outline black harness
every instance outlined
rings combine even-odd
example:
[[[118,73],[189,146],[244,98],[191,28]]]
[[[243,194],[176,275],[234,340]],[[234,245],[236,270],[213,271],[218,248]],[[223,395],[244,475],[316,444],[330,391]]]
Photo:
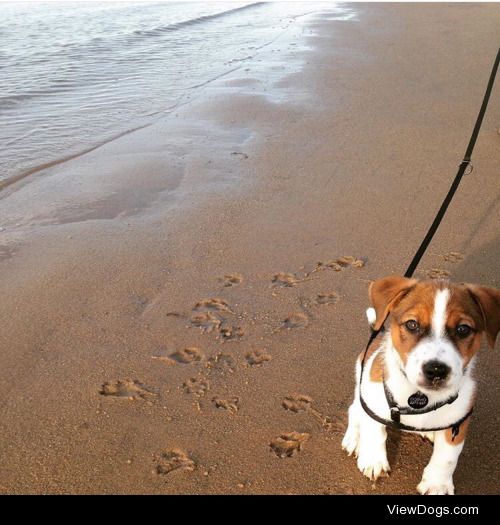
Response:
[[[384,393],[390,410],[391,418],[390,420],[380,417],[368,406],[363,398],[361,389],[366,351],[363,357],[360,379],[359,396],[361,405],[364,410],[371,418],[384,425],[388,426],[401,430],[417,432],[429,432],[452,429],[452,442],[459,433],[461,424],[470,417],[473,411],[473,407],[460,419],[454,423],[446,426],[427,428],[419,428],[401,423],[400,419],[401,415],[419,415],[431,412],[456,401],[459,396],[458,392],[454,394],[447,399],[437,403],[427,406],[428,400],[427,396],[421,392],[417,392],[408,398],[408,406],[401,407],[396,401],[385,380],[383,380]]]
[[[391,415],[390,421],[381,417],[371,410],[363,399],[361,390],[363,373],[368,349],[375,339],[383,329],[385,318],[380,329],[372,331],[362,358],[359,386],[359,396],[361,405],[366,413],[373,419],[382,424],[402,430],[417,432],[427,432],[443,430],[452,428],[452,441],[457,436],[460,430],[460,425],[473,413],[473,407],[459,420],[453,424],[441,427],[427,428],[419,428],[407,425],[400,422],[401,415],[418,415],[430,412],[456,401],[459,396],[458,392],[446,400],[427,407],[428,399],[424,394],[417,392],[408,398],[409,407],[402,407],[397,404],[385,381],[383,383],[385,395]],[[471,159],[474,148],[486,110],[500,61],[500,49],[499,49],[493,66],[483,100],[472,134],[463,159],[460,164],[455,178],[432,224],[413,258],[404,275],[406,278],[412,277],[415,270],[438,228],[457,189],[468,167],[472,168]]]

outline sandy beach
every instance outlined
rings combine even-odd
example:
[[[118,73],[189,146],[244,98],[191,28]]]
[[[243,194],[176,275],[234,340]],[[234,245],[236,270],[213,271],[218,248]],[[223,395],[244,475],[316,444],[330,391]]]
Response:
[[[479,4],[345,4],[354,17],[314,16],[284,34],[236,70],[202,86],[190,100],[156,122],[80,156],[27,176],[0,190],[0,403],[0,494],[413,494],[433,448],[418,436],[389,434],[390,477],[371,484],[340,448],[354,386],[354,362],[369,336],[365,313],[369,280],[403,273],[441,203],[466,148],[500,40],[500,6]],[[499,243],[500,82],[498,78],[473,157],[474,171],[464,181],[417,274],[500,287]],[[482,349],[477,370],[479,394],[473,423],[455,474],[457,494],[496,494],[500,493],[498,416],[500,353]]]

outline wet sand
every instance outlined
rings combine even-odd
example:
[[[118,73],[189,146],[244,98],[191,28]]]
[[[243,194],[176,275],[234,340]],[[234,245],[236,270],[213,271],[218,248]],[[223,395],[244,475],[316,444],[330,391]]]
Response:
[[[432,446],[415,436],[391,434],[388,444],[392,475],[374,484],[363,478],[339,447],[354,386],[353,365],[369,334],[364,317],[368,280],[404,271],[452,180],[472,130],[500,36],[500,8],[495,4],[416,5],[355,5],[356,18],[349,21],[317,17],[307,21],[304,36],[289,34],[232,74],[206,85],[196,99],[165,119],[78,158],[33,175],[0,192],[0,316],[3,324],[0,333],[0,490],[4,493],[374,494],[414,493]],[[466,177],[441,228],[418,270],[421,277],[429,273],[499,287],[498,170],[500,163],[500,88],[497,82],[476,148],[473,175]],[[499,352],[484,350],[476,373],[481,387],[474,420],[455,477],[456,493],[497,494],[500,440],[497,430]]]

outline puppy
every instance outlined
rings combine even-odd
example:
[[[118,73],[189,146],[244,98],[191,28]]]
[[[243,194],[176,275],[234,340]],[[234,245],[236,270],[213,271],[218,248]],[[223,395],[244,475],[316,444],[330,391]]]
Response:
[[[354,400],[349,409],[349,421],[342,445],[349,455],[356,454],[358,469],[372,481],[390,471],[386,450],[386,422],[403,430],[416,431],[434,442],[433,453],[417,489],[420,494],[454,494],[453,474],[462,449],[476,395],[476,384],[472,376],[473,365],[484,333],[491,348],[500,329],[500,290],[467,284],[460,285],[442,281],[422,281],[395,276],[391,276],[371,283],[368,295],[373,307],[368,309],[367,316],[375,330],[380,330],[389,315],[386,329],[373,340],[366,353],[362,352],[356,363],[356,384]]]

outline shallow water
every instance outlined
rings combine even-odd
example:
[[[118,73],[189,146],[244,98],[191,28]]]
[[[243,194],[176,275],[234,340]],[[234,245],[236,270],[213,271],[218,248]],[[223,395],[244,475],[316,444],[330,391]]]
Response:
[[[191,99],[197,89],[214,78],[239,68],[260,49],[272,42],[300,16],[334,7],[332,2],[296,3],[200,2],[126,3],[122,2],[84,3],[79,2],[19,3],[12,2],[0,4],[0,184],[42,166],[77,154],[109,140],[118,135],[145,125]]]

